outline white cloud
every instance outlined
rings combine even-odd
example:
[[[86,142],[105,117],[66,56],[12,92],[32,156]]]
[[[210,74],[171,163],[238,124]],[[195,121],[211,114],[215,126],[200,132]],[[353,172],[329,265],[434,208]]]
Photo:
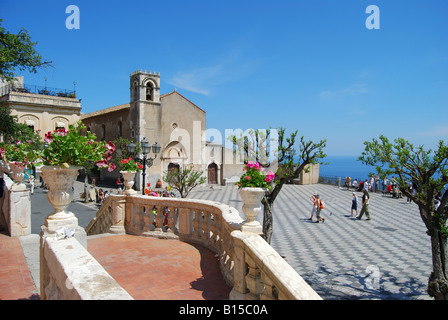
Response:
[[[441,138],[448,139],[448,126],[439,126],[431,128],[429,130],[418,132],[417,135],[422,137],[426,137]]]
[[[178,72],[170,79],[168,81],[170,84],[179,88],[204,95],[209,95],[211,90],[214,85],[225,82],[226,74],[225,61],[217,64],[199,68],[192,69],[187,71],[182,71]]]
[[[368,90],[365,84],[361,83],[357,83],[352,85],[351,86],[340,89],[332,90],[327,90],[320,92],[320,96],[326,98],[344,97],[349,96],[356,96],[356,95],[368,93]]]
[[[232,48],[222,56],[209,63],[203,63],[202,66],[198,66],[187,70],[180,70],[167,80],[168,83],[178,88],[205,95],[209,95],[217,86],[238,80],[252,73],[262,61],[262,59],[251,56],[246,53],[244,48]]]

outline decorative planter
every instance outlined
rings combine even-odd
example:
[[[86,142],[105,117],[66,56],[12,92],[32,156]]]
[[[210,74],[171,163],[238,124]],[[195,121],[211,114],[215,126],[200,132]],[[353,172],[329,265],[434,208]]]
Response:
[[[132,189],[132,188],[134,184],[134,180],[136,173],[137,172],[120,171],[120,172],[122,175],[124,180],[124,184],[126,188],[126,189],[124,192],[124,194],[128,195],[132,195],[137,193],[136,191]]]
[[[45,182],[48,189],[47,198],[50,203],[55,209],[54,213],[50,215],[46,218],[45,225],[50,233],[53,233],[61,227],[67,227],[74,228],[78,227],[78,220],[72,212],[67,211],[67,208],[73,199],[73,189],[74,183],[79,173],[78,170],[82,168],[78,166],[72,166],[68,168],[62,168],[59,166],[43,166],[41,175]]]
[[[15,164],[15,162],[9,162],[8,164],[10,169],[11,177],[14,182],[12,188],[17,191],[21,191],[26,189],[26,188],[25,184],[21,181],[23,181],[25,175],[24,172],[26,168],[25,166],[20,166]]]
[[[266,192],[266,190],[262,188],[241,188],[239,191],[240,197],[242,198],[243,204],[242,210],[246,217],[246,221],[242,225],[241,231],[246,232],[251,232],[255,233],[262,234],[262,227],[260,223],[255,220],[258,214],[263,211],[261,202]]]

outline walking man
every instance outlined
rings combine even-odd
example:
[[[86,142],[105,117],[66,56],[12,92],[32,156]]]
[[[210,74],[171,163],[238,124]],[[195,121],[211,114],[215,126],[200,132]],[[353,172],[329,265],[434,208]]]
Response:
[[[362,206],[361,212],[357,218],[360,221],[364,213],[366,214],[367,218],[367,220],[371,220],[369,210],[368,203],[369,205],[369,194],[367,190],[365,189],[363,189]]]

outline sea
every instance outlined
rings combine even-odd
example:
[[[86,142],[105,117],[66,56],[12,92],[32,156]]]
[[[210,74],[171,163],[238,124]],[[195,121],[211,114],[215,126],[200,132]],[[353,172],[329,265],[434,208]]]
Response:
[[[363,164],[362,162],[357,160],[359,158],[356,156],[328,156],[322,160],[325,163],[330,163],[326,165],[320,165],[319,175],[322,177],[341,177],[342,184],[347,176],[351,178],[351,180],[358,179],[358,181],[363,181],[368,178],[372,174],[376,174],[376,170],[375,167]]]

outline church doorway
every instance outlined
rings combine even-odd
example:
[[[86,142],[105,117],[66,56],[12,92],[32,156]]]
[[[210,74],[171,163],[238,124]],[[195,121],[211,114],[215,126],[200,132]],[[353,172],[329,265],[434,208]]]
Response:
[[[208,167],[208,184],[217,184],[218,182],[217,177],[218,179],[218,168],[216,163],[211,163]]]

